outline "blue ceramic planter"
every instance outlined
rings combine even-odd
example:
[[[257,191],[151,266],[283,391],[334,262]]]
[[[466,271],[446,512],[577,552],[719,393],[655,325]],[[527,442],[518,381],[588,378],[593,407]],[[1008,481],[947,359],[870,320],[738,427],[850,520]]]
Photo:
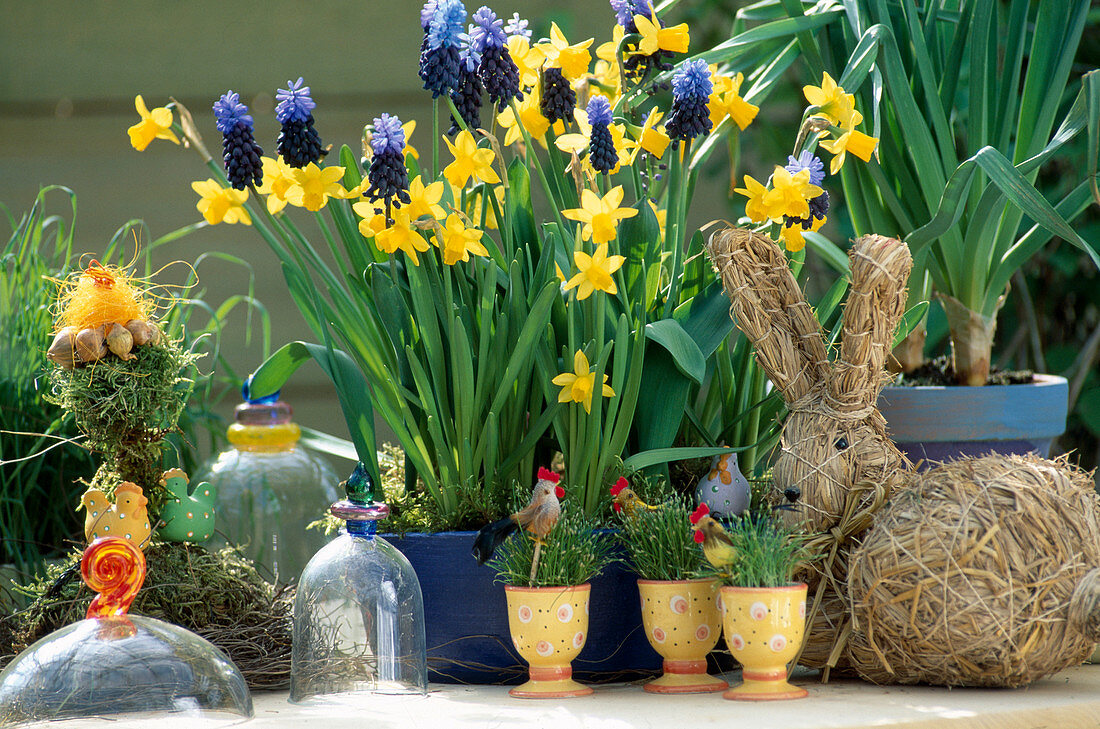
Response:
[[[515,650],[510,637],[503,584],[494,583],[495,573],[488,566],[478,566],[470,552],[476,532],[446,532],[434,534],[408,534],[403,537],[389,535],[385,537],[412,562],[422,587],[425,614],[429,678],[432,682],[489,684],[520,683],[527,678],[527,666]],[[652,676],[660,671],[661,659],[649,645],[642,630],[640,602],[635,575],[619,562],[591,581],[590,625],[587,643],[573,665],[574,676],[583,682],[620,681]]]
[[[886,419],[890,436],[902,451],[913,461],[944,461],[962,457],[1001,453],[1005,454],[1033,452],[1045,457],[1049,455],[1053,439],[1065,431],[1069,387],[1065,378],[1048,375],[1036,375],[1032,384],[974,387],[963,386],[941,387],[885,387],[878,398],[878,407]]]

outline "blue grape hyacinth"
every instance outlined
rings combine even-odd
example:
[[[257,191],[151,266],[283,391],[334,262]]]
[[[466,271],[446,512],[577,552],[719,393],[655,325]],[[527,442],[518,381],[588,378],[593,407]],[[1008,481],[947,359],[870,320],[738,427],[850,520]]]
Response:
[[[553,124],[560,120],[571,122],[573,118],[576,105],[576,94],[569,82],[564,76],[561,69],[556,67],[543,68],[541,89],[540,108],[543,116]]]
[[[276,98],[278,102],[275,109],[276,117],[282,127],[277,141],[276,151],[290,167],[301,168],[311,163],[316,163],[327,153],[315,128],[312,111],[316,106],[310,95],[310,87],[304,85],[304,78],[300,77],[294,82],[288,81],[288,89],[277,89]]]
[[[399,118],[385,113],[380,117],[374,119],[374,130],[371,142],[373,154],[368,172],[369,187],[364,194],[372,203],[383,199],[387,207],[400,207],[401,203],[409,203],[411,199],[408,192],[409,180],[404,161],[405,133]]]
[[[477,73],[478,60],[468,35],[460,57],[460,65],[458,86],[450,93],[450,97],[454,104],[467,128],[476,129],[481,127],[480,108],[482,103],[483,85]],[[457,134],[461,128],[458,121],[452,113],[451,117],[451,125],[446,133],[451,136]]]
[[[247,107],[241,102],[238,94],[230,90],[213,105],[217,128],[223,135],[223,160],[228,180],[234,189],[243,190],[251,184],[260,185],[262,181],[262,148],[255,142],[253,130],[253,121]]]
[[[615,168],[618,162],[618,157],[609,127],[613,119],[611,107],[607,98],[602,96],[595,96],[590,99],[587,108],[588,119],[591,127],[589,154],[589,161],[598,172],[607,173]]]
[[[673,98],[670,111],[666,120],[665,129],[670,138],[689,141],[702,134],[709,132],[712,126],[707,105],[713,88],[707,63],[703,58],[685,62],[672,78]]]
[[[473,24],[470,34],[471,52],[479,58],[478,75],[491,102],[497,104],[497,111],[502,111],[513,98],[523,99],[523,95],[519,88],[519,71],[507,47],[507,36],[503,28],[503,22],[488,6],[482,6],[473,14]]]
[[[824,164],[818,157],[808,150],[804,150],[799,154],[798,158],[788,155],[788,164],[784,168],[793,175],[807,169],[810,174],[809,179],[810,183],[817,186],[821,186],[826,176]],[[784,219],[787,225],[799,224],[803,229],[810,229],[815,219],[824,219],[828,213],[830,202],[828,192],[823,190],[821,194],[809,201],[809,214],[803,218],[794,218],[786,215]]]
[[[458,87],[460,70],[460,49],[466,18],[466,10],[461,0],[438,0],[432,13],[423,43],[420,61],[419,76],[423,80],[425,89],[432,91],[434,99],[443,94],[448,94]]]

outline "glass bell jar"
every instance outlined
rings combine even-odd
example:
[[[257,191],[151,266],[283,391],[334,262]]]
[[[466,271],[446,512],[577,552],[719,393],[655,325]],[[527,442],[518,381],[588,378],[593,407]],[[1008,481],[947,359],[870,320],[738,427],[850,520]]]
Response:
[[[206,464],[197,479],[207,481],[216,487],[219,530],[231,544],[238,545],[245,556],[267,569],[277,581],[288,582],[295,581],[313,554],[328,541],[320,530],[307,530],[306,526],[322,517],[327,506],[339,498],[336,488],[339,478],[330,465],[317,455],[298,445],[302,430],[292,420],[292,409],[276,395],[248,401],[236,407],[235,422],[228,429],[229,448]]]
[[[144,554],[127,540],[116,537],[102,537],[86,549],[80,566],[86,583],[99,593],[89,608],[86,619],[52,632],[21,653],[0,673],[0,727],[47,721],[108,717],[114,721],[156,721],[157,726],[209,727],[236,723],[253,715],[252,697],[241,673],[219,648],[187,629],[152,618],[126,614],[127,609],[143,583],[145,572]]]
[[[331,514],[347,522],[340,535],[311,558],[298,583],[294,606],[290,701],[295,702],[317,699],[338,700],[337,694],[360,692],[425,694],[427,690],[427,669],[423,601],[419,583],[412,565],[396,548],[376,534],[376,522],[389,514],[386,504],[374,501],[374,483],[361,462],[345,483],[347,499],[331,505]]]

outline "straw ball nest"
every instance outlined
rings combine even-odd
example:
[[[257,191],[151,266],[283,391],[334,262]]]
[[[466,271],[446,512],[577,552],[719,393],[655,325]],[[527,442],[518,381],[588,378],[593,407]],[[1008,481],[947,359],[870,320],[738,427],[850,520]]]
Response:
[[[1100,497],[1094,492],[1091,476],[1061,460],[1050,461],[1028,456],[989,456],[945,464],[917,476],[876,515],[874,527],[851,557],[848,593],[853,607],[853,627],[849,648],[861,676],[876,683],[925,683],[952,686],[1021,686],[1084,661],[1100,636]]]

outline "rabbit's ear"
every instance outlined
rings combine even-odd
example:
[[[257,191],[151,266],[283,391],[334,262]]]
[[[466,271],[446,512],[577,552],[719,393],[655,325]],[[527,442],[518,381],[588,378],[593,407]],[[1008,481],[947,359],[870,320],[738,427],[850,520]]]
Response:
[[[896,239],[877,235],[866,235],[859,238],[850,250],[851,288],[844,311],[840,350],[828,383],[829,404],[839,412],[854,412],[873,407],[880,389],[888,379],[884,367],[892,346],[895,329],[905,310],[906,298],[906,284],[912,265],[912,259],[906,243]]]
[[[767,236],[747,230],[731,227],[714,233],[708,243],[708,252],[719,273],[726,292],[732,303],[730,316],[755,345],[758,361],[788,403],[796,402],[824,379],[829,368],[821,327],[793,277],[783,252]]]

